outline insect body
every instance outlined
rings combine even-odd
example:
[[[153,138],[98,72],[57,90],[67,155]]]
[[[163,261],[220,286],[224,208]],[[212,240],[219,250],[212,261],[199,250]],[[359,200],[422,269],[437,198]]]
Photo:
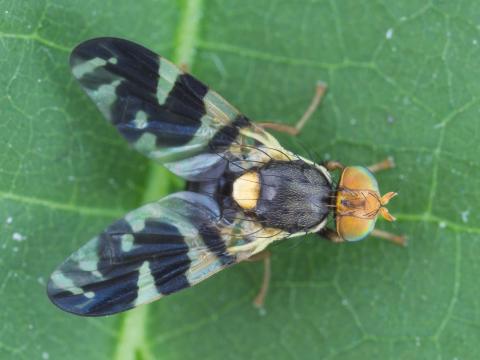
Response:
[[[354,241],[365,237],[372,232],[378,213],[388,220],[394,220],[384,206],[394,193],[381,197],[375,178],[366,167],[344,167],[336,162],[318,165],[285,149],[265,129],[273,124],[255,125],[215,92],[193,77],[144,47],[122,39],[100,38],[86,41],[73,50],[70,60],[73,74],[104,115],[135,149],[164,165],[174,173],[187,180],[187,190],[173,194],[132,211],[116,222],[69,257],[52,274],[47,288],[50,299],[63,310],[81,315],[94,316],[117,313],[154,300],[198,283],[230,265],[257,257],[271,242],[281,239],[315,232],[335,241]],[[326,229],[327,219],[333,209],[337,230]],[[343,169],[339,185],[333,183],[330,171]],[[382,234],[395,240],[399,237]]]

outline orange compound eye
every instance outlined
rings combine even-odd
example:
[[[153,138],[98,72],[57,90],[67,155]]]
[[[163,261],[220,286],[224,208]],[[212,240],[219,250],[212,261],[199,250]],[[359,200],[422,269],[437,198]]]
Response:
[[[367,168],[359,166],[353,166],[351,167],[347,167],[343,170],[339,184],[339,188],[344,188],[352,190],[369,190],[374,192],[379,193],[379,187],[377,181],[374,176]]]
[[[349,241],[356,241],[361,240],[369,235],[374,228],[376,219],[367,219],[359,218],[352,216],[342,216],[337,218],[337,232],[340,237],[344,240]]]
[[[394,221],[395,219],[384,206],[388,203],[390,199],[397,194],[392,192],[386,194],[382,197],[380,196],[378,184],[373,174],[367,168],[356,166],[354,167],[346,167],[342,173],[336,195],[336,221],[337,233],[343,240],[350,241],[357,241],[363,239],[373,231],[377,217],[380,213],[387,221]]]

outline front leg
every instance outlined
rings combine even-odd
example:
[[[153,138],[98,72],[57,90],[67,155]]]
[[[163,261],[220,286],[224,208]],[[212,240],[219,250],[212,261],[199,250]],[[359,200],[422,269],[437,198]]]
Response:
[[[322,164],[327,170],[331,172],[337,170],[342,170],[346,167],[343,164],[337,161],[327,161]]]
[[[346,241],[340,237],[336,231],[326,227],[317,232],[318,235],[334,243],[340,243]]]
[[[396,245],[404,247],[407,246],[407,240],[405,236],[398,235],[378,229],[374,229],[370,234],[370,236],[378,238],[384,240],[386,240]],[[339,243],[346,241],[340,237],[337,232],[329,228],[325,228],[316,233],[320,236],[333,242],[334,243]]]

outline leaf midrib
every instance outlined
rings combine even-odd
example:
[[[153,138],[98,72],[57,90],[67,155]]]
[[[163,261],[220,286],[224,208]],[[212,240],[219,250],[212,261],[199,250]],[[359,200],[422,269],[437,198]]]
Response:
[[[146,335],[146,331],[149,306],[143,306],[126,313],[123,317],[119,333],[117,346],[114,353],[114,360],[135,360],[140,354],[142,359],[152,359]],[[176,39],[174,49],[173,62],[191,69],[193,65],[197,41],[197,37],[202,11],[203,0],[186,0],[182,5],[180,21],[176,33]],[[145,188],[142,198],[142,203],[152,201],[165,195],[159,186],[165,179],[166,168],[158,167],[152,161],[149,166],[148,176],[146,181]]]

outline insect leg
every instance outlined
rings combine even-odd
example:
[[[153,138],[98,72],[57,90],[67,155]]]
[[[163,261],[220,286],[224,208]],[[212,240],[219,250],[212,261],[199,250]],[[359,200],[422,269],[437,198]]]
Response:
[[[253,302],[254,306],[257,308],[262,309],[268,292],[271,276],[271,261],[270,259],[271,255],[271,251],[265,250],[261,252],[254,255],[247,260],[250,261],[259,261],[263,260],[264,265],[263,278],[261,287]]]
[[[378,172],[383,170],[390,169],[395,167],[394,159],[391,157],[389,157],[379,162],[371,165],[367,167],[372,173]],[[338,170],[342,170],[346,167],[343,164],[337,161],[327,161],[322,164],[322,165],[330,171]]]
[[[342,170],[346,167],[343,164],[337,161],[327,161],[322,164],[326,169],[330,171],[338,170]]]
[[[344,240],[340,237],[336,231],[325,227],[316,234],[320,235],[322,237],[327,239],[335,243],[345,242],[344,241]]]
[[[272,129],[277,131],[286,133],[294,136],[299,134],[313,113],[319,105],[325,93],[327,88],[326,84],[322,82],[318,82],[316,86],[316,90],[311,102],[302,116],[294,126],[291,126],[274,122],[263,122],[256,124],[266,129]]]
[[[370,235],[374,237],[389,241],[396,245],[403,246],[407,246],[407,240],[405,236],[398,235],[394,234],[378,229],[374,229]],[[339,236],[337,232],[329,228],[325,228],[320,231],[317,234],[333,242],[338,243],[345,241]]]
[[[407,240],[405,236],[397,235],[381,230],[377,229],[376,229],[375,229],[371,232],[371,236],[372,236],[389,241],[395,244],[396,245],[402,246],[406,246],[407,244]]]
[[[373,173],[388,169],[394,168],[395,166],[394,160],[393,157],[387,157],[387,158],[380,162],[368,166],[368,169]]]

